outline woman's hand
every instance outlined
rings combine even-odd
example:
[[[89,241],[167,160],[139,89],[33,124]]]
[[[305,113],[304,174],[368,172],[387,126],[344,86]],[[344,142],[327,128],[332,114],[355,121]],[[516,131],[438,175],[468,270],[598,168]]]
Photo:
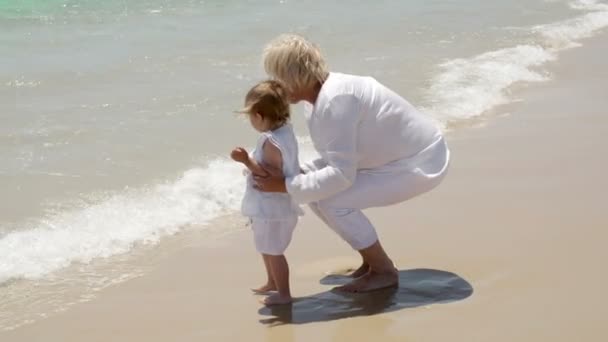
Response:
[[[283,175],[281,170],[265,165],[263,167],[268,174],[268,176],[264,176],[254,175],[253,177],[254,183],[254,187],[260,191],[267,192],[272,192],[285,193],[287,192],[285,183],[285,179]]]

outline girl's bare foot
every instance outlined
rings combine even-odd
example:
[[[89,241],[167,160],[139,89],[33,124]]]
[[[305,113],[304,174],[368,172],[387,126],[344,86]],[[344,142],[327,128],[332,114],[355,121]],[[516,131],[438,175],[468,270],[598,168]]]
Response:
[[[282,305],[292,303],[293,299],[290,295],[282,295],[278,293],[275,293],[268,296],[261,300],[259,301],[263,304],[267,306],[278,305]]]
[[[277,291],[277,287],[272,283],[268,283],[258,288],[252,289],[250,290],[256,294],[265,294],[272,291]]]

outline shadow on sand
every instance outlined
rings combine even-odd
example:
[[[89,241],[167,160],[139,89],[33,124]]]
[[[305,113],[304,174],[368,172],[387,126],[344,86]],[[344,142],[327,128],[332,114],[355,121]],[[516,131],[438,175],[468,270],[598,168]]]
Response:
[[[293,304],[271,307],[264,307],[259,310],[260,315],[273,316],[259,321],[268,325],[299,324],[328,321],[359,316],[364,316],[433,304],[447,303],[464,299],[470,296],[473,292],[472,286],[464,279],[453,273],[438,270],[426,269],[399,270],[399,287],[360,294],[350,294],[332,290],[305,297],[296,298]],[[327,285],[342,285],[353,279],[343,275],[330,275],[321,279],[321,283]]]

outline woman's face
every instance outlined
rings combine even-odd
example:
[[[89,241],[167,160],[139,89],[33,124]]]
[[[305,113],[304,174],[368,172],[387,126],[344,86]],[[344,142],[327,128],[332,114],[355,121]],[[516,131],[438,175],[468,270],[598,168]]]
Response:
[[[288,90],[288,99],[291,104],[296,104],[301,101],[305,99],[304,92],[301,90],[294,87],[289,87]]]
[[[310,86],[300,87],[291,86],[286,87],[288,99],[291,104],[295,104],[301,101],[306,101],[312,104],[315,102],[319,91],[314,84]]]

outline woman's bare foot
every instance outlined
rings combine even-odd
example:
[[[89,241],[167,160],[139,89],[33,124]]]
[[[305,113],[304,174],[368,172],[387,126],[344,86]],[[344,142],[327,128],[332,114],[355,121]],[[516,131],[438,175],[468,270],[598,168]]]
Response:
[[[263,304],[267,306],[278,305],[282,305],[292,303],[293,299],[290,295],[282,295],[278,293],[275,293],[268,296],[261,300],[259,301]]]
[[[355,279],[360,277],[366,274],[369,270],[369,266],[367,263],[363,263],[360,267],[351,274],[350,275],[351,277]]]
[[[364,275],[342,286],[334,288],[339,291],[354,293],[368,292],[398,286],[398,271],[395,269],[391,271],[381,273],[370,271]]]
[[[252,289],[251,289],[254,294],[265,294],[272,291],[277,291],[277,288],[274,283],[268,283],[258,288]]]

